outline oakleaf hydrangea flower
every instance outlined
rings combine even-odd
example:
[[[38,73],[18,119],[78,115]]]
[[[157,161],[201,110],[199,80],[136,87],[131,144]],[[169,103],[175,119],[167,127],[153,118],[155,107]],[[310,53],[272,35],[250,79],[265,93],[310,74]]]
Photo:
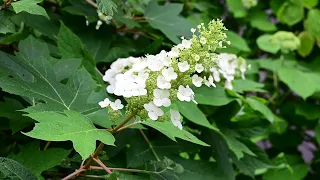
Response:
[[[192,103],[197,103],[195,100],[195,94],[192,88],[200,88],[203,84],[211,88],[217,87],[215,85],[223,83],[226,88],[232,89],[232,80],[239,77],[244,78],[244,74],[247,68],[245,60],[232,54],[216,54],[215,51],[219,48],[225,48],[223,44],[231,44],[226,39],[225,28],[221,20],[214,20],[209,23],[207,27],[202,23],[195,28],[190,29],[193,38],[189,39],[182,37],[182,43],[172,47],[170,51],[166,51],[162,50],[159,54],[153,55],[146,55],[142,57],[136,57],[120,58],[111,64],[110,68],[105,73],[103,80],[108,83],[107,90],[109,93],[121,97],[127,102],[125,109],[127,115],[135,114],[143,120],[148,119],[163,121],[167,120],[169,116],[174,126],[182,130],[181,117],[180,113],[174,109],[175,101],[184,101]],[[111,118],[121,117],[120,109],[125,107],[118,98],[114,103],[107,100],[98,103],[103,108],[107,107],[109,113]]]
[[[171,120],[174,126],[178,127],[181,131],[182,129],[182,125],[180,120],[181,118],[181,116],[179,112],[175,110],[171,109],[170,108],[170,112]]]

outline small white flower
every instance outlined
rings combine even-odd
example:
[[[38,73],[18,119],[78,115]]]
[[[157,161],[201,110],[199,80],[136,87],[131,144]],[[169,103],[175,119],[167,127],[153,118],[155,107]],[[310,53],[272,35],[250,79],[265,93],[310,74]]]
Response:
[[[155,120],[157,120],[159,116],[163,116],[164,115],[164,111],[163,113],[162,109],[158,108],[153,102],[149,102],[148,104],[144,104],[144,107],[147,112],[148,112],[148,117],[149,115],[150,119]]]
[[[198,29],[202,29],[200,28],[203,26],[199,25],[197,27]]]
[[[166,81],[170,81],[175,79],[177,78],[177,74],[175,73],[173,68],[172,67],[168,67],[170,68],[164,69],[162,70],[162,74]]]
[[[187,61],[183,61],[185,62],[180,62],[178,63],[178,67],[181,72],[184,72],[190,69],[190,66]]]
[[[100,20],[98,20],[95,28],[97,29],[95,30],[99,30],[100,26],[104,23]]]
[[[197,32],[196,31],[196,29],[195,28],[191,28],[190,32],[191,31],[193,33]]]
[[[214,81],[219,82],[220,82],[221,78],[220,80],[220,75],[219,71],[215,68],[211,68],[210,71],[213,72]]]
[[[159,75],[157,79],[157,87],[159,87],[161,89],[170,89],[171,87],[171,86],[170,82],[166,80],[164,76],[160,75]]]
[[[201,37],[200,40],[201,45],[202,44],[206,44],[207,43],[207,39],[205,37]]]
[[[182,43],[182,45],[185,49],[189,49],[191,46],[192,42],[191,38],[190,40],[183,39],[181,45]]]
[[[229,41],[227,41],[227,44],[230,45],[232,43]]]
[[[170,52],[168,52],[168,56],[172,58],[180,56],[179,55],[179,48],[176,46],[172,48]]]
[[[162,59],[156,56],[152,55],[148,55],[147,57],[147,61],[148,67],[151,71],[160,71],[164,66]]]
[[[89,22],[90,21],[86,20],[86,26],[89,26]]]
[[[182,129],[182,125],[180,120],[181,118],[181,116],[179,112],[175,110],[171,109],[170,110],[171,120],[174,126],[178,127],[181,131]]]
[[[168,107],[171,105],[171,100],[169,98],[170,94],[168,90],[166,90],[154,89],[153,93],[154,97],[153,102],[156,106],[161,107],[161,106]]]
[[[120,99],[118,99],[114,102],[112,102],[111,101],[110,106],[113,110],[118,110],[123,109],[124,105],[121,103]]]
[[[202,73],[200,72],[204,71],[204,68],[202,64],[197,64],[195,65],[195,69],[198,73]]]
[[[192,76],[192,83],[197,87],[201,87],[203,79],[197,75],[196,74]]]
[[[103,108],[107,107],[110,103],[111,101],[107,98],[106,98],[102,101],[101,101],[98,103],[101,108]]]
[[[108,93],[113,94],[114,94],[115,87],[113,85],[109,85],[109,87],[108,85],[106,89]]]
[[[194,93],[190,87],[189,86],[183,87],[185,86],[180,85],[178,91],[177,96],[180,101],[186,101],[190,102],[190,101],[194,100]]]
[[[210,75],[207,81],[206,77],[204,77],[204,82],[206,86],[211,87],[211,86],[216,87],[216,86],[213,81],[213,77]]]
[[[223,42],[221,40],[218,44],[221,49],[223,46]]]

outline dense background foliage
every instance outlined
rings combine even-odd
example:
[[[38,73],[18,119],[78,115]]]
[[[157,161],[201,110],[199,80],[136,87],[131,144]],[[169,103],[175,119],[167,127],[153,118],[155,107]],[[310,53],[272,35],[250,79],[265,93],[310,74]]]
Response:
[[[0,104],[0,178],[9,179],[61,179],[79,168],[82,161],[94,152],[96,140],[115,146],[105,146],[98,157],[113,173],[109,174],[95,164],[96,169],[81,174],[78,178],[89,179],[179,179],[183,180],[206,179],[264,179],[268,180],[289,179],[320,179],[319,153],[320,133],[319,117],[320,69],[319,49],[320,45],[320,15],[318,0],[170,0],[163,1],[149,0],[24,0],[16,1],[4,0],[0,12]],[[174,127],[171,123],[146,121],[119,132],[113,136],[105,130],[122,121],[110,121],[106,109],[101,109],[97,103],[106,97],[116,98],[105,93],[106,86],[101,76],[116,58],[159,53],[162,49],[167,50],[180,41],[180,36],[191,37],[190,28],[217,18],[222,19],[229,31],[226,32],[231,45],[219,51],[235,54],[244,58],[251,67],[246,74],[246,80],[233,80],[234,90],[228,90],[221,87],[195,89],[197,105],[190,103],[179,103],[178,108],[184,118],[182,131]],[[37,127],[31,132],[37,120]],[[103,13],[98,15],[97,9]],[[284,31],[294,33],[288,35]]]

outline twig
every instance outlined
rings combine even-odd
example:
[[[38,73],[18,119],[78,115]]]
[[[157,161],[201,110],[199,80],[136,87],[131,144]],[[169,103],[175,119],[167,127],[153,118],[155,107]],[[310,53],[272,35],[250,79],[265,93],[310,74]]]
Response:
[[[4,4],[3,5],[1,9],[0,7],[0,11],[2,8],[8,8],[11,4],[13,1],[14,0],[9,0]]]
[[[107,167],[102,163],[104,162],[100,162],[102,161],[97,158],[93,158],[93,160],[99,164],[107,173],[112,174],[112,171]]]
[[[155,151],[153,148],[153,147],[149,140],[145,134],[142,129],[139,129],[140,132],[145,140],[149,146],[152,152],[157,160],[157,161],[161,161],[160,160]]]
[[[141,173],[149,173],[149,171],[141,170],[137,169],[133,169],[119,168],[108,168],[109,170],[118,171],[134,172]],[[97,166],[91,166],[90,169],[97,170],[105,170],[101,167]]]
[[[130,124],[122,127],[117,130],[118,133],[120,131],[126,129],[139,123],[140,122],[134,122]]]
[[[86,169],[81,169],[77,170],[74,172],[70,174],[61,180],[67,180],[71,179],[76,176],[80,173],[84,171],[86,171]]]
[[[91,0],[86,0],[86,2],[96,8],[98,8],[98,5],[96,3]]]
[[[47,149],[51,143],[51,141],[48,141],[43,149],[43,151],[47,150]]]
[[[96,158],[99,154],[102,149],[103,149],[104,145],[104,143],[100,142],[99,146],[98,147],[94,153],[93,152],[92,156],[86,164],[85,163],[84,169],[88,169],[92,163],[93,162],[93,158]],[[108,130],[109,132],[114,133],[123,126],[135,116],[135,113],[132,114],[127,117],[127,118],[114,128],[110,131],[111,130]]]

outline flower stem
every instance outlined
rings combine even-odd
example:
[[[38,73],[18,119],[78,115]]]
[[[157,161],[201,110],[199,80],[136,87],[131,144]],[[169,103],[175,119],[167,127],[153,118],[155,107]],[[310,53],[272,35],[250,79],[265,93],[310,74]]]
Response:
[[[43,149],[43,151],[47,150],[47,149],[51,143],[51,141],[48,141]]]

